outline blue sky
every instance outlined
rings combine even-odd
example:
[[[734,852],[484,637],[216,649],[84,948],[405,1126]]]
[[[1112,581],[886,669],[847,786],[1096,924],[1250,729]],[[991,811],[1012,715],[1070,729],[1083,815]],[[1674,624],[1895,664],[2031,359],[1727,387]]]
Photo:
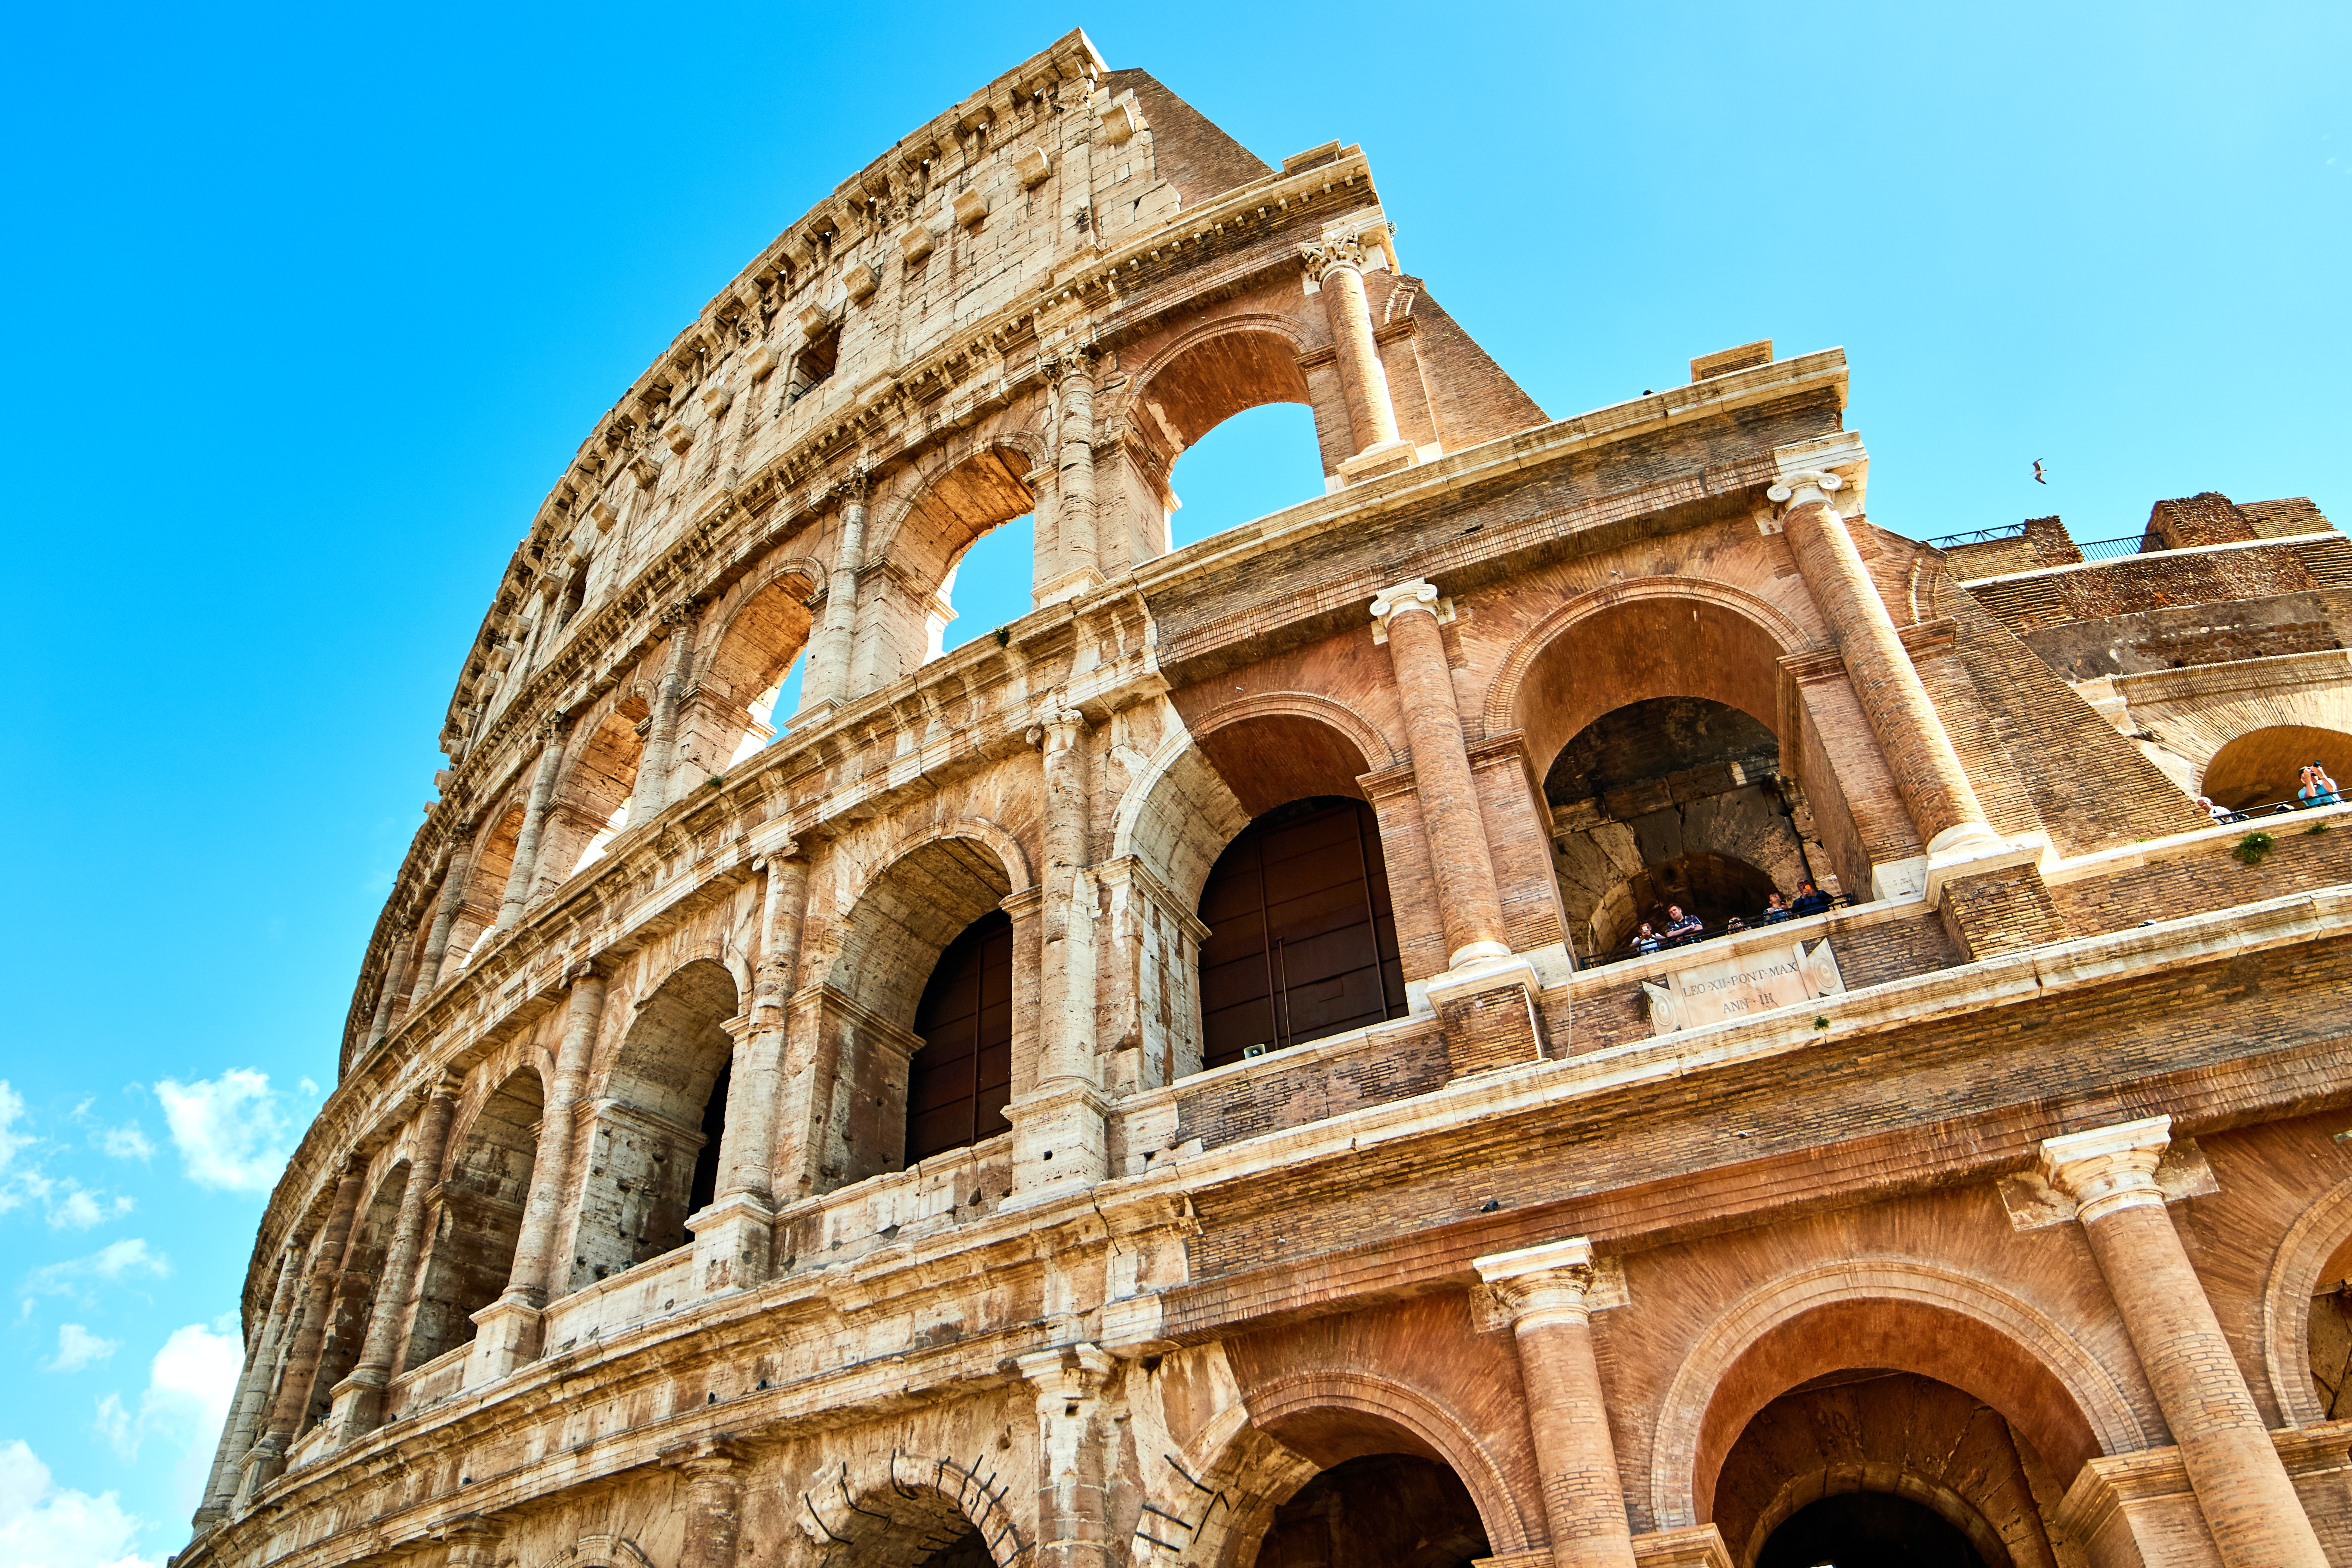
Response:
[[[267,1187],[323,1090],[362,944],[432,788],[435,736],[460,660],[508,552],[592,420],[776,230],[906,132],[1077,24],[1117,66],[1145,66],[1268,160],[1338,137],[1367,146],[1408,266],[1556,417],[1685,379],[1689,356],[1769,334],[1785,354],[1843,343],[1853,359],[1853,423],[1871,445],[1873,520],[1922,537],[2059,510],[2083,539],[2136,533],[2154,499],[2216,488],[2244,500],[2303,493],[2352,520],[2352,12],[2340,5],[1428,7],[1121,6],[1101,13],[1009,4],[915,11],[851,6],[16,7],[0,104],[8,158],[0,336],[18,407],[6,520],[10,874],[0,909],[0,1568],[155,1563],[180,1544],[236,1356],[232,1312]],[[1179,465],[1186,540],[1318,490],[1301,410],[1236,419]],[[1025,608],[1026,565],[1013,529],[977,546],[957,585],[962,637]]]

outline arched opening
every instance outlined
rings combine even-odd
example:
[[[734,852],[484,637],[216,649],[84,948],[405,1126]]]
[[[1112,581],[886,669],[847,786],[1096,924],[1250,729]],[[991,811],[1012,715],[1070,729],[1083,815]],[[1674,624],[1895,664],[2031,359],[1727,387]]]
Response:
[[[1892,1492],[1856,1491],[1825,1497],[1806,1505],[1774,1531],[1757,1557],[1757,1568],[1834,1568],[1834,1564],[1899,1563],[1907,1568],[1994,1568],[1994,1563],[1977,1550],[1968,1532],[1928,1506]]]
[[[2352,736],[2338,731],[2302,725],[2277,725],[2253,731],[2232,739],[2215,753],[2203,771],[2200,792],[2225,808],[2235,811],[2295,802],[2302,769],[2316,761],[2342,785],[2352,788]]]
[[[1250,411],[1277,405],[1302,405],[1313,420],[1312,393],[1291,339],[1263,325],[1212,329],[1150,368],[1131,395],[1128,422],[1140,444],[1140,479],[1157,489],[1157,495],[1131,497],[1141,548],[1135,559],[1145,559],[1171,548],[1180,501],[1171,483],[1177,464],[1227,422]],[[1343,433],[1326,433],[1317,419],[1309,435],[1297,414],[1244,422],[1224,439],[1202,448],[1213,454],[1211,469],[1187,468],[1188,481],[1201,485],[1193,503],[1202,508],[1200,523],[1186,530],[1188,542],[1325,491],[1325,479],[1348,454]],[[1234,467],[1248,475],[1250,453],[1264,447],[1271,459],[1259,473],[1237,485],[1202,484],[1232,452],[1240,456]],[[1315,464],[1306,488],[1295,496],[1302,461]],[[1253,488],[1270,499],[1254,506],[1248,497]]]
[[[639,727],[648,713],[644,700],[633,696],[616,703],[586,738],[560,784],[543,830],[537,888],[551,890],[602,858],[608,844],[624,827],[644,745]]]
[[[2310,1300],[2306,1331],[2310,1376],[2326,1420],[2352,1415],[2352,1239],[2347,1239],[2322,1266],[2318,1284]]]
[[[1553,818],[1553,866],[1570,934],[1580,961],[1599,961],[1622,953],[1644,922],[1663,933],[1675,908],[1702,921],[1708,936],[1762,918],[1773,890],[1794,899],[1803,879],[1836,881],[1814,862],[1828,858],[1821,845],[1805,841],[1811,813],[1801,788],[1780,771],[1779,739],[1769,726],[1737,707],[1706,697],[1646,698],[1603,713],[1576,732],[1549,763],[1543,787]]]
[[[997,1509],[984,1506],[978,1520],[967,1515],[949,1490],[961,1481],[969,1493],[980,1490],[951,1463],[892,1454],[887,1480],[853,1496],[846,1470],[800,1495],[796,1506],[823,1530],[828,1543],[827,1560],[838,1568],[993,1568],[992,1539],[1010,1562],[1018,1562],[1031,1552],[1017,1527]]]
[[[903,1167],[924,1155],[974,1141],[951,1137],[956,1125],[967,1125],[979,1139],[992,1135],[1009,1089],[1014,1038],[1023,1026],[1010,997],[1013,932],[991,921],[1012,889],[1012,876],[997,855],[976,838],[943,837],[919,846],[896,859],[865,889],[840,930],[841,952],[828,972],[813,1100],[824,1108],[815,1176],[821,1192]],[[915,1060],[928,1047],[920,1029],[927,1021],[940,1033],[940,1050],[926,1062],[922,1104],[912,1097]],[[945,1139],[934,1147],[910,1142],[921,1117],[925,1140]],[[966,1043],[974,1048],[969,1059],[956,1054]],[[1002,990],[1001,1011],[990,999]],[[1005,1044],[992,1041],[1001,1026]],[[956,1092],[969,1088],[968,1105]]]
[[[1377,820],[1366,802],[1343,796],[1313,795],[1259,815],[1225,847],[1204,881],[1198,915],[1208,930],[1199,958],[1203,1068],[1213,1068],[1403,1016],[1408,1007]]]
[[[1171,521],[1171,547],[1179,548],[1327,493],[1312,410],[1293,403],[1276,401],[1237,412],[1186,447],[1171,475],[1171,492],[1176,505]]]
[[[1716,1493],[1715,1521],[1738,1561],[1762,1568],[1811,1568],[1822,1563],[1902,1562],[1948,1568],[2048,1568],[2053,1561],[2045,1525],[2015,1436],[1998,1412],[1948,1384],[1910,1373],[1857,1368],[1816,1378],[1780,1396],[1751,1419],[1727,1459]]]
[[[724,1126],[726,1080],[733,1044],[725,1026],[738,1012],[738,987],[723,965],[698,959],[677,970],[641,1006],[622,1045],[596,1113],[591,1142],[590,1175],[575,1233],[571,1288],[575,1289],[687,1245],[698,1179],[706,1161],[715,1162]]]
[[[361,1353],[386,1250],[412,1170],[404,1160],[380,1181],[366,1206],[355,1217],[344,1254],[340,1282],[333,1297],[303,1423],[305,1428],[327,1416],[331,1406],[333,1387],[352,1373]]]
[[[727,616],[716,645],[701,661],[692,694],[679,714],[678,778],[695,784],[758,753],[782,731],[775,714],[793,712],[797,693],[786,694],[786,683],[798,668],[811,633],[813,614],[807,603],[817,586],[811,576],[795,571],[783,574],[753,591]]]
[[[2025,1346],[1976,1316],[1910,1300],[1856,1299],[1832,1301],[1796,1314],[1763,1332],[1726,1369],[1706,1410],[1697,1441],[1694,1492],[1698,1517],[1718,1526],[1736,1563],[1758,1565],[1768,1542],[1813,1504],[1851,1494],[1893,1495],[1919,1504],[1963,1538],[1984,1568],[2052,1568],[2053,1559],[2043,1506],[2053,1506],[2099,1446],[2066,1386]],[[1815,1529],[1845,1531],[1859,1542],[1882,1522],[1916,1517],[1875,1504],[1848,1503],[1813,1514],[1788,1540],[1805,1541]],[[1921,1524],[1917,1549],[1929,1552],[1943,1536]]]
[[[1268,1432],[1290,1451],[1320,1468],[1272,1510],[1256,1542],[1234,1540],[1227,1556],[1234,1568],[1460,1568],[1493,1554],[1489,1533],[1471,1490],[1444,1457],[1422,1437],[1388,1418],[1352,1409],[1318,1408],[1287,1415],[1271,1425]]]
[[[484,835],[467,874],[460,903],[452,923],[443,963],[442,978],[462,972],[494,936],[497,918],[512,869],[518,839],[524,815],[524,806],[519,799],[502,810]]]
[[[459,1140],[446,1181],[440,1187],[428,1252],[401,1365],[411,1369],[472,1341],[477,1331],[470,1316],[499,1298],[509,1279],[536,1152],[538,1125],[543,1110],[542,1085],[536,1070],[526,1067],[510,1073],[486,1100]]]
[[[901,571],[903,585],[890,584],[860,626],[857,690],[873,689],[1001,623],[1028,612],[1032,588],[1042,588],[1033,527],[1036,499],[1030,483],[1031,458],[1018,447],[988,447],[931,480],[916,495],[887,540],[868,553],[871,560],[889,559]],[[962,617],[954,600],[961,595],[976,611],[952,638],[949,627]],[[1005,536],[975,554],[984,538],[1002,531]]]
[[[934,1154],[971,1145],[1012,1130],[1003,1113],[1011,1093],[1013,934],[1011,919],[1000,909],[980,917],[948,945],[934,969],[917,1010],[913,1032],[923,1041],[908,1063],[905,1163],[910,1166]]]

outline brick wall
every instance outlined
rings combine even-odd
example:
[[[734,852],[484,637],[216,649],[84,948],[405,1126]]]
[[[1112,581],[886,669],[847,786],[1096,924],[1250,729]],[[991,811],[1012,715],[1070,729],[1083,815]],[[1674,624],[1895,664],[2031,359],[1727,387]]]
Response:
[[[2053,900],[2075,936],[2088,936],[2132,928],[2152,920],[2163,920],[2352,882],[2352,823],[2327,818],[2328,833],[2309,833],[2322,822],[2289,815],[2248,824],[2239,831],[2200,847],[2192,853],[2172,856],[2102,877],[2063,883],[2052,889]],[[2270,835],[2274,846],[2255,868],[2243,865],[2231,853],[2244,836],[2258,831]]]
[[[1442,1086],[1451,1074],[1445,1046],[1434,1019],[1426,1027],[1384,1036],[1377,1047],[1316,1060],[1270,1056],[1258,1072],[1231,1077],[1178,1097],[1178,1143],[1199,1138],[1205,1150],[1429,1092]]]
[[[2047,576],[1982,584],[1969,591],[2015,633],[2170,605],[2210,604],[2306,591],[2319,584],[2294,545],[2275,545],[2189,554],[2141,555]]]

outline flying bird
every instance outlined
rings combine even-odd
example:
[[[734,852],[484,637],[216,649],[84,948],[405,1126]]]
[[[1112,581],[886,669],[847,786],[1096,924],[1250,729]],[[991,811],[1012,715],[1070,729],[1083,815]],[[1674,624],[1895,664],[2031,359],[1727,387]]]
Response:
[[[2043,461],[2036,458],[2033,462],[2033,477],[2036,483],[2047,484]]]

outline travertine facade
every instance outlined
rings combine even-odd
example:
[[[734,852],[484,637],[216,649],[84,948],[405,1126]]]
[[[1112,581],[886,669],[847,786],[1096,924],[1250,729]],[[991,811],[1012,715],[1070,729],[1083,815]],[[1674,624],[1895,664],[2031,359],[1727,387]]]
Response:
[[[2342,1005],[2352,973],[2352,848],[2338,807],[2218,827],[2191,801],[2275,802],[2314,754],[2352,778],[2352,547],[2306,502],[2165,501],[2126,551],[2088,561],[2054,519],[1936,550],[1869,521],[1841,353],[1710,354],[1682,388],[1550,422],[1405,270],[1362,153],[1334,143],[1267,168],[1141,71],[1108,71],[1076,33],[905,140],[803,218],[712,302],[592,434],[530,525],[465,664],[442,739],[451,760],[365,959],[334,1091],[271,1200],[246,1288],[247,1366],[184,1568],[413,1562],[424,1568],[902,1568],[1812,1563],[1887,1531],[1917,1560],[2013,1568],[2352,1563],[2352,1424],[2335,1406],[2352,1353],[2352,1112]],[[1171,464],[1223,418],[1274,400],[1313,409],[1328,495],[1171,553]],[[940,656],[955,563],[982,531],[1034,511],[1035,611]],[[1629,956],[1636,928],[1677,903],[1710,922],[1706,942]],[[1846,901],[1785,924],[1757,914],[1807,877]],[[804,657],[800,712],[772,710]]]

